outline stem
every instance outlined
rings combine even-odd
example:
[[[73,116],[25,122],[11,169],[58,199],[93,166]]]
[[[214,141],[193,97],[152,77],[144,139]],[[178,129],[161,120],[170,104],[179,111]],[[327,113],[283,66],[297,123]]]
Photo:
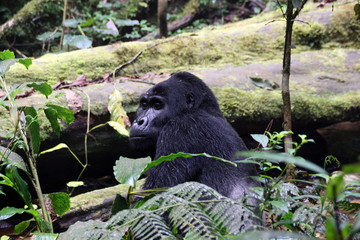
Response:
[[[27,156],[31,171],[33,177],[35,181],[34,187],[37,195],[39,199],[40,204],[43,214],[45,221],[46,221],[50,224],[51,232],[53,232],[53,228],[50,216],[46,208],[45,202],[43,196],[35,164],[35,157],[31,155],[31,153],[28,141],[25,133],[20,122],[21,121],[17,121],[17,126],[25,146],[25,152]],[[0,76],[1,85],[2,85],[8,97],[8,98],[11,108],[16,107],[14,106],[14,102],[10,97],[10,95],[6,86],[6,82],[2,76]],[[39,228],[43,230],[41,223],[37,223]],[[27,207],[32,208],[32,205]]]
[[[61,51],[63,48],[63,42],[65,30],[65,22],[66,18],[67,6],[67,0],[65,0],[64,3],[63,17],[62,24],[62,32],[60,40],[60,45],[59,47]]]

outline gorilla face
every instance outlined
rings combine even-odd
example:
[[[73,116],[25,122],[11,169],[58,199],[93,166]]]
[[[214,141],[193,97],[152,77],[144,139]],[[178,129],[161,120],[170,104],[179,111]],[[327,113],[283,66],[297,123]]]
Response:
[[[153,87],[140,97],[139,107],[136,113],[136,117],[130,130],[130,144],[133,149],[145,151],[155,151],[157,139],[164,125],[170,120],[188,108],[191,108],[193,101],[191,94],[177,92],[177,96],[185,96],[180,99],[169,99],[170,96],[176,96],[172,94],[172,88],[171,90],[165,81]]]

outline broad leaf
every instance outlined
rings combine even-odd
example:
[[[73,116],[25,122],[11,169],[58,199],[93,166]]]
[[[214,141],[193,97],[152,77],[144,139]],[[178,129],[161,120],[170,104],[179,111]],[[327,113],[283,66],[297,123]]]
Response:
[[[0,210],[0,220],[5,220],[9,218],[10,218],[16,214],[21,214],[25,212],[25,210],[21,208],[10,207],[6,207]]]
[[[18,62],[23,65],[28,69],[28,68],[32,63],[32,62],[31,58],[26,58],[22,59],[18,59],[20,60]]]
[[[253,139],[261,144],[263,148],[266,148],[268,144],[269,140],[269,139],[266,135],[260,134],[251,134],[251,136]]]
[[[24,231],[24,229],[25,231],[30,224],[31,222],[31,220],[27,221],[23,221],[16,225],[14,230],[14,234],[17,235],[18,235]]]
[[[128,131],[124,126],[117,122],[112,121],[108,121],[110,122],[107,122],[111,127],[115,129],[118,133],[124,136],[129,136],[129,132]]]
[[[116,88],[109,97],[108,109],[110,113],[110,120],[119,123],[123,128],[124,129],[131,126],[129,119],[122,105],[123,98],[120,92]],[[109,125],[113,127],[117,130],[114,126],[109,123]]]
[[[60,216],[61,216],[67,212],[70,208],[70,198],[68,194],[62,192],[58,192],[56,193],[51,193],[50,192],[49,197],[51,200],[52,206],[56,214],[57,214]]]
[[[62,107],[57,105],[49,104],[45,105],[49,108],[51,108],[57,111],[58,117],[64,120],[67,124],[71,124],[74,120],[75,119],[73,111],[67,108]]]
[[[33,155],[37,154],[39,151],[41,141],[40,134],[40,127],[38,122],[37,113],[34,107],[26,107],[25,106],[24,111],[26,118],[26,122],[29,133],[30,138],[30,142],[31,148]]]
[[[71,181],[67,183],[67,185],[66,183],[67,187],[71,187],[75,188],[76,187],[84,186],[84,182],[82,181]]]
[[[0,59],[3,60],[10,59],[14,59],[15,57],[14,53],[12,51],[8,50],[3,50],[5,51],[0,52]]]
[[[16,62],[16,60],[14,59],[5,59],[7,60],[0,61],[0,74],[3,75],[10,69],[10,66],[15,64]]]
[[[115,23],[118,27],[129,26],[134,26],[139,25],[139,21],[137,20],[133,20],[127,19],[129,20],[124,20],[118,19],[120,20],[116,20]]]
[[[87,36],[79,35],[65,35],[64,38],[63,44],[64,46],[67,45],[73,46],[81,49],[85,49],[91,47],[92,42]]]
[[[16,167],[12,165],[7,165],[6,169],[6,176],[10,178],[14,185],[13,186],[13,187],[17,193],[21,196],[27,206],[32,209],[32,198],[30,193],[29,190],[27,182],[20,176]]]
[[[26,86],[31,87],[35,90],[38,91],[42,94],[46,96],[47,99],[48,97],[52,92],[52,89],[50,85],[46,83],[40,83],[42,84],[35,83],[33,83]]]
[[[145,169],[151,161],[151,157],[144,158],[132,159],[130,158],[120,157],[120,159],[115,162],[114,171],[114,175],[117,181],[122,184],[127,184],[133,187],[135,187],[135,185],[137,181]]]
[[[67,27],[71,27],[73,28],[78,26],[79,22],[77,19],[66,19],[64,22],[64,26]]]
[[[316,172],[320,173],[327,174],[326,170],[313,163],[308,161],[303,158],[290,156],[289,154],[283,153],[263,152],[241,152],[236,154],[239,156],[242,156],[254,158],[259,159],[265,159],[270,162],[276,162],[274,163],[284,162],[294,164],[297,166]]]
[[[57,111],[52,108],[47,108],[45,109],[44,110],[45,114],[51,125],[51,126],[56,133],[59,138],[60,136],[60,125],[58,121],[58,116]]]
[[[255,86],[268,90],[272,90],[279,89],[280,87],[276,82],[272,82],[266,79],[255,77],[249,77],[249,79]]]
[[[53,32],[46,32],[37,36],[36,37],[37,40],[42,41],[47,41],[57,38],[61,36],[61,33],[60,32],[56,32],[54,35]]]

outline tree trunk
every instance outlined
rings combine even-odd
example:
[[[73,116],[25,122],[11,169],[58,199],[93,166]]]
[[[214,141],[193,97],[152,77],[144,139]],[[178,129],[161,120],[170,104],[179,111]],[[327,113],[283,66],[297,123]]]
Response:
[[[0,26],[0,39],[2,39],[7,36],[6,35],[10,33],[12,28],[15,26],[19,25],[30,20],[35,16],[41,11],[43,10],[43,4],[53,0],[33,0],[25,4],[23,8],[10,19],[6,22]]]
[[[282,80],[282,89],[283,107],[284,131],[292,131],[291,108],[290,92],[289,85],[290,72],[291,58],[291,47],[292,39],[293,17],[293,9],[292,0],[287,0],[286,21],[286,28],[285,41],[283,61]],[[292,138],[291,134],[287,134],[285,138],[285,152],[292,148]]]
[[[167,20],[167,0],[158,0],[158,24],[160,32],[160,38],[169,36],[168,35]]]

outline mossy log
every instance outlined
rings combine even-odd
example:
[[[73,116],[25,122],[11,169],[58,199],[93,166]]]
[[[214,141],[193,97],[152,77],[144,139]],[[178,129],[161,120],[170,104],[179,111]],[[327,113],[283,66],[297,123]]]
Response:
[[[278,59],[282,59],[284,38],[284,30],[285,24],[279,11],[262,14],[253,18],[216,27],[210,26],[198,32],[185,34],[167,39],[155,40],[160,44],[153,48],[145,50],[135,63],[136,69],[142,74],[149,72],[159,73],[206,68],[217,68],[229,65],[240,66]],[[74,81],[79,75],[85,74],[89,80],[111,72],[118,66],[131,59],[141,50],[154,44],[153,40],[148,42],[136,42],[118,43],[111,45],[57,54],[48,54],[34,60],[28,71],[16,63],[7,74],[7,78],[11,83],[42,81],[47,81],[55,85],[59,80]],[[294,54],[318,48],[326,49],[355,47],[359,46],[360,27],[355,16],[353,8],[354,4],[347,4],[335,5],[334,12],[330,6],[321,9],[315,8],[313,4],[308,4],[305,8],[294,28],[294,38],[296,46],[293,50]],[[135,73],[131,66],[124,69],[119,75]]]

